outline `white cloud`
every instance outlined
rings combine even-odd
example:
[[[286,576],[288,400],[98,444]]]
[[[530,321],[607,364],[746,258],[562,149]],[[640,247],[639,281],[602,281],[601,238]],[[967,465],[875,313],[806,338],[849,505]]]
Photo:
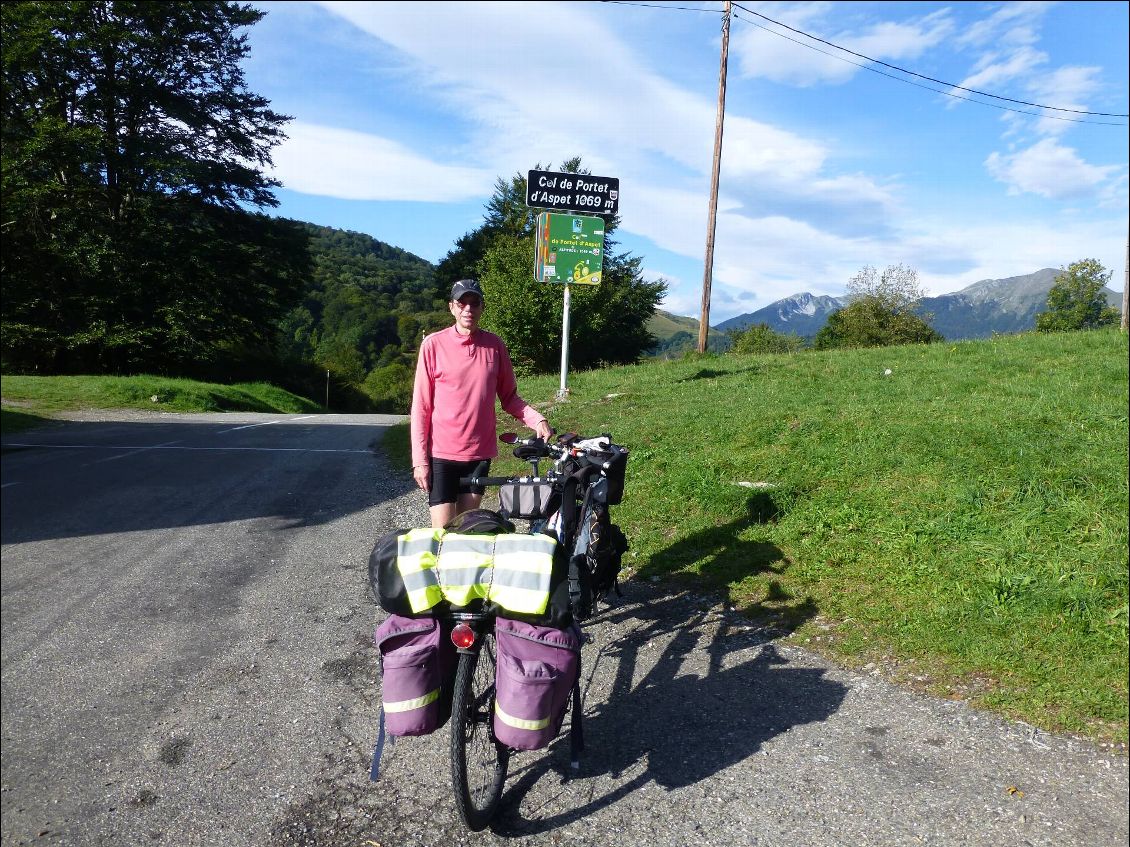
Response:
[[[922,287],[932,296],[957,291],[979,281],[1027,274],[1046,267],[1058,268],[1082,258],[1094,257],[1116,272],[1121,266],[1128,222],[1124,216],[1084,220],[1034,218],[1022,220],[954,224],[951,218],[937,220],[919,219],[916,230],[907,230],[890,239],[844,240],[806,227],[802,223],[780,219],[744,220],[719,218],[720,233],[724,227],[729,234],[715,259],[712,293],[711,324],[752,311],[796,293],[843,295],[847,281],[865,265],[881,267],[902,262],[918,270]],[[702,282],[700,278],[683,283],[669,295],[665,308],[675,313],[698,316]],[[952,271],[943,269],[956,261],[961,267]],[[1112,286],[1119,289],[1118,272]]]
[[[1097,90],[1099,83],[1097,78],[1101,71],[1099,67],[1065,66],[1050,73],[1040,74],[1030,86],[1030,90],[1042,102],[1074,108],[1084,108],[1077,105]]]
[[[694,95],[651,70],[647,61],[576,5],[459,4],[460,14],[445,14],[445,4],[431,4],[426,16],[397,4],[344,3],[330,2],[322,5],[403,52],[416,65],[431,94],[438,96],[461,124],[471,124],[470,148],[482,164],[504,173],[531,167],[531,151],[573,151],[582,156],[587,166],[595,168],[601,151],[615,150],[619,160],[636,158],[632,154],[657,154],[703,175],[710,172],[716,106],[710,92]],[[726,125],[727,158],[743,173],[773,172],[804,179],[820,167],[826,155],[822,145],[775,127],[728,113]],[[562,31],[600,62],[581,62],[572,51],[552,50],[537,53],[537,62],[521,62],[541,45],[558,43]],[[616,100],[613,108],[603,103],[610,78],[615,80]],[[555,159],[551,152],[539,160],[546,164]],[[560,119],[567,115],[579,116],[574,121]],[[474,37],[481,28],[484,38]]]
[[[325,7],[355,26],[361,52],[370,43],[379,85],[395,76],[398,95],[415,97],[421,111],[440,118],[444,128],[433,132],[389,124],[370,135],[306,123],[290,127],[292,138],[276,155],[279,175],[295,190],[361,199],[486,200],[496,177],[560,163],[562,155],[580,155],[592,172],[621,178],[621,233],[643,257],[647,277],[665,276],[671,286],[664,307],[679,314],[698,314],[715,115],[715,83],[695,86],[671,70],[661,43],[639,47],[607,27],[589,5],[326,3]],[[714,269],[713,324],[804,290],[835,295],[862,266],[904,262],[918,269],[933,293],[956,290],[984,278],[1010,276],[1097,255],[1095,233],[1118,227],[1091,226],[1039,203],[1048,220],[978,226],[977,186],[971,186],[967,206],[949,206],[945,217],[926,225],[921,206],[933,196],[909,168],[896,185],[880,160],[840,149],[834,125],[818,134],[751,119],[736,96],[727,108]],[[974,155],[986,169],[969,168],[993,194],[1001,194],[984,172],[1010,186],[1009,194],[1035,193],[1053,199],[1089,197],[1087,216],[1125,180],[1123,168],[1089,164],[1075,150],[1049,140],[1019,151]],[[983,57],[967,79],[1019,84],[1047,58],[1033,47],[1036,16],[1010,6],[994,17],[995,39],[984,41],[1006,52]],[[933,47],[953,29],[949,9],[896,26],[874,22],[848,29],[845,38],[861,52],[898,61]],[[1025,100],[1060,95],[1080,102],[1095,84],[1095,68],[1064,68],[1041,78],[1042,92],[1026,89]],[[814,53],[773,37],[790,51],[777,57],[786,78],[827,80],[851,65],[823,69],[795,57]],[[799,4],[769,15],[813,32],[829,7],[825,4]],[[574,32],[594,59],[585,63],[567,51],[540,49],[562,31]],[[1006,112],[1007,126],[1025,118]],[[1012,205],[1026,215],[1028,200]],[[842,165],[852,155],[850,173]]]
[[[839,84],[847,81],[860,71],[860,58],[788,31],[753,16],[744,16],[738,11],[738,20],[732,27],[732,50],[738,62],[740,74],[803,87],[819,84]],[[803,30],[862,55],[891,62],[917,57],[943,41],[953,30],[949,9],[943,9],[918,19],[899,22],[882,21],[856,31],[844,31],[829,34],[822,30],[818,18],[827,10],[827,4],[818,4],[820,8],[795,7],[766,15],[796,29]]]
[[[1060,68],[1050,73],[1040,74],[1029,87],[1036,102],[1079,111],[1086,111],[1086,99],[1098,89],[1098,78],[1101,68],[1092,67],[1068,66]],[[1050,111],[1036,123],[1036,131],[1044,135],[1060,135],[1074,126],[1071,121],[1056,118],[1081,118],[1082,116],[1070,112]]]
[[[1048,70],[1049,54],[1035,47],[1040,38],[1040,26],[1043,16],[1054,3],[1010,3],[989,17],[976,22],[955,40],[956,45],[966,47],[991,47],[976,62],[973,72],[959,83],[960,87],[1010,95],[1016,100],[1042,104],[1060,108],[1046,111],[1035,121],[1012,113],[1006,135],[1025,128],[1043,136],[1061,135],[1073,127],[1072,114],[1058,109],[1086,111],[1085,99],[1097,90],[1101,68],[1069,66]],[[998,101],[1002,105],[1028,112],[1040,112],[1035,107]],[[951,109],[961,102],[955,98],[947,104]],[[951,89],[959,97],[967,97],[966,93]]]
[[[728,175],[739,178],[760,175],[768,175],[785,182],[808,180],[818,173],[824,164],[828,152],[822,144],[787,131],[734,114],[728,114],[725,121],[723,147],[723,156]]]
[[[1031,75],[1041,65],[1047,62],[1047,54],[1027,46],[1005,55],[994,53],[986,55],[978,62],[976,71],[958,83],[959,88],[980,90],[992,93],[1008,82]],[[962,96],[968,95],[952,88],[952,93]]]
[[[954,28],[948,9],[943,9],[912,22],[882,22],[857,35],[847,35],[843,45],[857,52],[876,58],[895,60],[916,58],[939,44],[951,34]]]
[[[648,280],[662,279],[668,283],[667,293],[659,307],[673,314],[697,317],[701,311],[702,278],[688,280],[677,274],[659,267],[648,266],[642,269],[642,276]],[[717,322],[711,317],[711,323]]]
[[[1008,185],[1010,194],[1031,193],[1054,199],[1089,196],[1104,197],[1104,189],[1121,169],[1117,166],[1091,165],[1084,161],[1073,148],[1061,146],[1054,139],[1046,138],[1022,151],[1007,156],[994,151],[985,161],[985,167],[994,178]]]
[[[287,126],[288,139],[273,152],[274,166],[272,175],[281,180],[286,188],[303,193],[355,200],[383,200],[455,202],[482,196],[490,192],[495,176],[492,171],[479,168],[452,166],[432,161],[391,140],[372,135],[341,129],[294,122]]]
[[[1124,261],[1127,220],[1124,216],[1112,216],[1106,219],[1072,220],[1067,218],[1015,220],[1004,222],[980,223],[975,226],[953,226],[951,222],[939,221],[930,224],[930,238],[936,246],[958,248],[971,262],[971,267],[957,275],[920,272],[920,280],[931,295],[952,292],[984,279],[998,279],[1030,273],[1046,267],[1059,268],[1083,258],[1097,258],[1109,270],[1115,271],[1112,287],[1121,289],[1119,269]]]
[[[712,325],[803,291],[819,294],[843,295],[847,281],[865,265],[881,267],[902,262],[918,270],[923,287],[932,295],[957,291],[978,281],[1027,274],[1045,267],[1060,267],[1084,257],[1096,257],[1109,268],[1121,268],[1127,222],[1125,215],[1079,218],[1064,213],[1051,218],[1039,215],[1004,221],[988,218],[973,220],[919,215],[907,220],[906,227],[885,237],[840,238],[799,221],[777,216],[754,219],[740,215],[730,203],[719,214],[713,274],[711,320]],[[706,209],[699,197],[687,209],[658,220],[651,219],[647,237],[670,240],[668,225],[685,228],[680,248],[700,259],[704,248]],[[702,264],[688,262],[683,275],[648,267],[647,277],[663,276],[672,283],[663,307],[676,314],[699,316]],[[648,200],[658,208],[679,209],[679,202],[693,199],[669,195]]]
[[[980,47],[990,44],[1000,47],[1004,46],[1017,47],[1034,43],[1039,39],[1036,29],[1041,17],[1056,3],[1052,2],[1016,2],[1004,4],[995,12],[987,18],[976,21],[954,40],[958,46]]]
[[[716,112],[713,92],[692,93],[660,76],[626,43],[602,27],[583,8],[571,4],[530,7],[513,4],[459,4],[460,15],[446,14],[442,4],[426,16],[397,4],[324,3],[327,8],[403,52],[418,69],[431,94],[438,96],[461,124],[463,157],[497,174],[522,173],[536,162],[557,164],[562,151],[578,154],[594,173],[619,176],[623,183],[651,181],[658,167],[669,172],[672,161],[686,170],[698,193],[708,186]],[[830,152],[824,143],[744,116],[731,107],[726,116],[724,159],[727,179],[774,186],[803,195],[818,194],[836,180],[824,172]],[[593,55],[601,56],[598,63],[579,62],[569,51],[548,51],[515,75],[514,53],[529,52],[530,45],[554,43],[554,33],[567,31]],[[880,190],[860,176],[837,186],[840,202],[849,204],[854,190],[868,203]],[[616,102],[611,109],[600,104],[610,78],[615,80]],[[468,27],[491,33],[489,38],[476,39]],[[582,115],[576,121],[560,121],[559,115]]]

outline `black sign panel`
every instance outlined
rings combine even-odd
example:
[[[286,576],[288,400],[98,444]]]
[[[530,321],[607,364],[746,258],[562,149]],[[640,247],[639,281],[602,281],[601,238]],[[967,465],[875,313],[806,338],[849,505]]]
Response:
[[[557,172],[530,170],[528,174],[526,203],[528,207],[600,215],[612,215],[618,212],[619,180],[616,178]]]

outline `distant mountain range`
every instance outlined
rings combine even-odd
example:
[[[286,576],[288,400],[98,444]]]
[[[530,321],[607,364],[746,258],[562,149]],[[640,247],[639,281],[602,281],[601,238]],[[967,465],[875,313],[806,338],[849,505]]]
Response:
[[[829,315],[845,307],[850,302],[848,297],[834,297],[826,295],[814,295],[804,292],[777,301],[755,312],[743,314],[718,324],[716,328],[725,332],[744,329],[750,326],[765,323],[778,332],[794,333],[803,337],[813,337],[824,325]]]
[[[1034,329],[1036,314],[1046,310],[1047,296],[1060,270],[1045,268],[1030,274],[1002,279],[981,280],[955,293],[922,299],[920,313],[931,315],[930,324],[948,340],[985,338],[997,333],[1014,333]],[[741,315],[720,323],[712,328],[725,332],[765,323],[777,332],[792,333],[808,338],[815,336],[830,314],[851,302],[847,297],[816,296],[806,292],[779,300],[757,311]],[[1103,289],[1111,305],[1120,308],[1122,295],[1109,289]]]

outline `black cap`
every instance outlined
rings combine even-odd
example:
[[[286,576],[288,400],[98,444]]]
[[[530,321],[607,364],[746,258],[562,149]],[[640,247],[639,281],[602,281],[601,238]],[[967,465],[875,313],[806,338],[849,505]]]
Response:
[[[467,294],[475,294],[485,301],[485,296],[478,281],[474,279],[464,279],[455,282],[452,287],[450,300],[455,303],[463,296]]]

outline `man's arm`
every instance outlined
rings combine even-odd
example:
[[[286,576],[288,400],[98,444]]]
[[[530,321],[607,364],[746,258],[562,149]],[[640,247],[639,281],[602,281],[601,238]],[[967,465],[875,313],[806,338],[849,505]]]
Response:
[[[410,441],[414,479],[425,492],[429,488],[431,421],[434,398],[433,366],[431,346],[426,341],[421,344],[418,356],[410,415]]]

